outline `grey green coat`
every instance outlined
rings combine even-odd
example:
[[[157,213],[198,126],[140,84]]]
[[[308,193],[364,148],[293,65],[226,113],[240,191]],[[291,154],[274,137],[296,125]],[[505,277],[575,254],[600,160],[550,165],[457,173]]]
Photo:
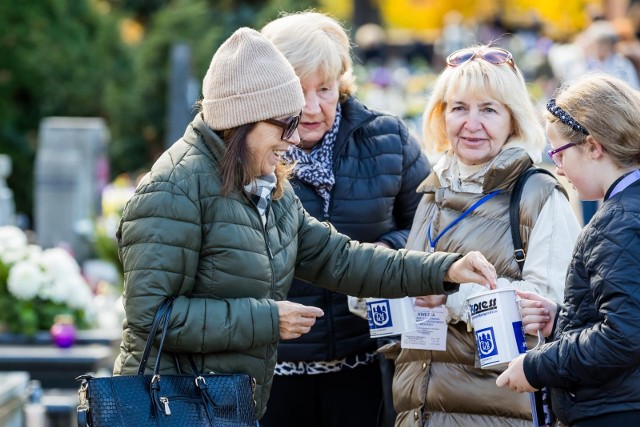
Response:
[[[437,253],[430,256],[420,252],[402,250],[398,252],[352,241],[327,224],[318,222],[306,212],[288,183],[283,197],[271,203],[265,228],[255,206],[244,193],[236,192],[222,197],[219,167],[225,148],[221,139],[205,125],[199,114],[186,130],[185,135],[162,155],[142,181],[125,208],[117,234],[125,276],[124,304],[126,313],[121,351],[114,368],[114,374],[135,374],[155,310],[167,296],[176,296],[165,347],[168,353],[192,353],[201,371],[224,373],[246,372],[256,379],[256,415],[259,419],[264,413],[272,380],[279,334],[279,321],[276,301],[284,300],[294,276],[331,290],[358,296],[377,296],[396,297],[457,292],[457,285],[442,282],[445,272],[460,255]],[[174,359],[167,353],[161,362],[162,373],[175,373]],[[146,369],[149,373],[156,359],[152,356]]]

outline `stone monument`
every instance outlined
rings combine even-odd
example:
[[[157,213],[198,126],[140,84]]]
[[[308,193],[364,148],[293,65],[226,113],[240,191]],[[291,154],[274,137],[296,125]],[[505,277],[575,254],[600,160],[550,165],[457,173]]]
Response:
[[[37,241],[42,247],[47,248],[61,245],[71,249],[75,257],[81,262],[89,255],[94,227],[94,219],[101,214],[101,191],[108,182],[109,170],[106,149],[109,138],[109,133],[105,121],[100,118],[50,117],[42,120],[40,124],[38,146],[35,163],[34,227]]]

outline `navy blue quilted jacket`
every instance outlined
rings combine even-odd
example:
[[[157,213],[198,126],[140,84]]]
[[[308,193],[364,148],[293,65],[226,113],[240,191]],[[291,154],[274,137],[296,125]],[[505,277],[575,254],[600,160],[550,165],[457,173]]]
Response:
[[[404,248],[420,196],[415,190],[430,172],[429,164],[418,143],[401,120],[394,116],[367,108],[355,98],[349,98],[342,105],[342,119],[334,150],[333,167],[336,181],[331,196],[329,215],[324,216],[322,200],[311,186],[295,179],[291,181],[294,190],[309,214],[322,221],[328,221],[340,232],[362,242],[382,241],[394,248]],[[289,300],[322,308],[326,315],[319,318],[309,333],[297,339],[280,343],[278,353],[280,361],[327,361],[376,350],[375,340],[370,339],[367,321],[349,312],[345,295],[325,290],[295,279],[288,294]]]
[[[579,237],[568,272],[565,294],[565,302],[558,316],[553,342],[547,344],[539,351],[532,351],[525,357],[524,366],[526,376],[531,385],[538,388],[544,385],[550,386],[553,411],[563,423],[571,425],[578,420],[614,412],[640,410],[640,182],[636,182],[621,192],[606,200]]]

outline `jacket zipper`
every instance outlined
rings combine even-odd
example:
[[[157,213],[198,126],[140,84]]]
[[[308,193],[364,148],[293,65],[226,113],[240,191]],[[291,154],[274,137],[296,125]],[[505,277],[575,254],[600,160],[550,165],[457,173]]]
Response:
[[[244,193],[244,197],[252,204],[253,210],[257,215],[259,221],[262,226],[262,234],[264,239],[267,255],[269,259],[271,274],[271,288],[270,297],[275,300],[275,277],[273,259],[273,255],[268,238],[266,229],[268,222],[269,214],[271,210],[272,201],[270,200],[267,208],[265,212],[265,223],[263,224],[261,215],[255,203],[248,197]]]
[[[263,223],[262,231],[269,260],[271,273],[271,295],[272,299],[275,299],[275,275],[273,259],[273,255],[268,237],[266,228],[268,223],[269,214],[271,210],[271,202],[270,200],[265,213],[265,217],[266,219],[264,225]],[[262,220],[260,217],[260,221],[262,224]]]

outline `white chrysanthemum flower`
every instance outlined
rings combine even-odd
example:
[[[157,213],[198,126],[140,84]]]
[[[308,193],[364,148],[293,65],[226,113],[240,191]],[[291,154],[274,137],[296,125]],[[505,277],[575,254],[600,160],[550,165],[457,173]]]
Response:
[[[91,288],[81,275],[80,267],[74,257],[62,248],[54,248],[43,250],[39,245],[29,245],[26,235],[17,227],[0,227],[0,261],[10,268],[6,284],[9,295],[2,296],[27,301],[37,299],[41,300],[45,308],[59,311],[78,310],[83,312],[83,321],[96,319],[93,307],[93,294]],[[44,325],[44,319],[38,318],[39,327],[47,329],[48,325]],[[68,307],[64,310],[59,310],[59,307],[52,307],[52,303]]]
[[[6,264],[12,264],[23,259],[26,255],[26,250],[28,246],[28,241],[26,235],[20,228],[13,226],[0,226],[0,260]]]
[[[24,260],[27,258],[29,253],[28,246],[15,247],[17,248],[6,249],[2,252],[0,252],[0,259],[3,263],[7,265],[11,265]]]
[[[39,294],[40,290],[46,283],[47,277],[37,264],[25,261],[16,263],[10,270],[7,281],[8,290],[17,298],[23,300],[31,300]]]
[[[0,248],[11,247],[23,246],[27,246],[27,238],[25,234],[19,227],[8,225],[4,226],[0,226]]]
[[[58,279],[58,278],[66,280],[71,276],[75,276],[80,274],[80,269],[78,264],[72,256],[65,250],[61,248],[53,248],[44,250],[40,259],[40,263],[42,266],[53,278]]]
[[[60,278],[53,278],[49,276],[49,280],[44,284],[39,293],[39,297],[44,300],[49,300],[55,302],[55,303],[66,304],[69,298],[71,292],[70,291],[67,280]]]
[[[85,309],[92,304],[93,296],[90,288],[83,278],[78,276],[68,282],[69,290],[72,291],[68,294],[68,298],[66,302],[70,308],[77,309]]]
[[[40,265],[40,259],[42,255],[43,251],[42,246],[32,244],[28,246],[27,250],[27,254],[25,257],[25,261],[27,261]]]

